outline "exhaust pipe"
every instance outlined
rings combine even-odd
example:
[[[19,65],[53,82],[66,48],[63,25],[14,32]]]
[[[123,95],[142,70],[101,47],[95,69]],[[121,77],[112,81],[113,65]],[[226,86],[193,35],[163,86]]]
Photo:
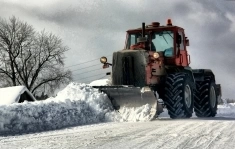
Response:
[[[142,37],[145,37],[145,22],[143,22],[142,25]]]
[[[145,22],[143,22],[142,25],[142,37],[145,38]],[[148,45],[146,41],[145,43],[145,47],[148,47]]]

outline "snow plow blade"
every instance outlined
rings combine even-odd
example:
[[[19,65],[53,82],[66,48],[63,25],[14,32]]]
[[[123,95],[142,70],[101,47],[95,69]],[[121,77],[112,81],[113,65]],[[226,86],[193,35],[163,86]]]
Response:
[[[111,101],[112,104],[115,110],[117,110],[121,113],[126,108],[133,108],[135,109],[143,106],[148,104],[148,106],[150,106],[149,114],[150,118],[149,119],[151,120],[156,117],[157,111],[157,100],[155,96],[153,91],[148,87],[142,87],[144,88],[129,86],[94,86],[92,87],[97,88],[102,92],[106,93]]]

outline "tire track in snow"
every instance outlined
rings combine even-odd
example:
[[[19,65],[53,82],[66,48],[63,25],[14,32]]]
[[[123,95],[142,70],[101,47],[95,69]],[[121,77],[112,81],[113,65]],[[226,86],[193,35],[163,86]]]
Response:
[[[234,142],[235,138],[234,133],[235,135],[235,123],[233,122],[223,122],[221,125],[224,127],[222,128],[224,129],[220,130],[220,134],[213,143],[212,143],[207,147],[210,148],[219,148],[234,149],[235,144],[231,144],[231,142]]]
[[[175,147],[176,146],[180,146],[178,145],[182,143],[180,142],[185,142],[185,139],[183,138],[188,138],[190,136],[189,132],[191,132],[200,127],[205,124],[203,124],[195,125],[194,122],[190,122],[183,125],[181,123],[185,120],[178,122],[177,122],[179,126],[174,128],[168,132],[164,133],[162,137],[160,139],[164,141],[162,142],[157,142],[157,144],[153,146],[156,146],[158,148],[171,148],[173,143]],[[158,135],[155,136],[158,137]]]
[[[195,130],[191,132],[190,133],[192,134],[188,136],[191,138],[184,138],[187,139],[187,143],[183,143],[178,146],[178,148],[184,148],[186,149],[191,148],[189,149],[198,148],[205,148],[209,146],[209,144],[213,142],[213,140],[217,138],[220,134],[218,130],[222,130],[220,122],[216,123],[214,122],[216,121],[208,121],[210,122],[205,122],[203,123],[203,127],[200,129]]]
[[[137,136],[136,137],[134,141],[135,142],[137,142],[132,146],[130,147],[135,148],[141,148],[147,145],[148,145],[150,140],[155,141],[159,140],[157,139],[165,135],[166,133],[167,132],[177,127],[178,125],[179,124],[172,122],[174,123],[171,123],[165,127],[163,126],[162,128],[162,125],[158,125],[156,124],[156,126],[152,128],[153,127],[150,127],[150,131],[148,131],[148,133],[144,134],[146,133],[141,133],[141,135]],[[155,124],[157,120],[154,122]],[[159,123],[161,123],[160,121]]]
[[[138,148],[138,144],[142,144],[143,142],[143,138],[149,140],[149,137],[154,137],[156,136],[152,136],[148,135],[148,133],[153,131],[153,129],[161,129],[160,126],[156,125],[154,126],[158,128],[154,128],[150,127],[156,122],[147,122],[142,124],[146,126],[144,128],[142,125],[138,125],[141,123],[134,123],[132,129],[129,128],[131,127],[126,128],[126,132],[124,134],[120,129],[120,133],[122,137],[114,138],[116,139],[115,142],[107,143],[108,142],[103,142],[107,148],[108,145],[110,147],[115,146],[119,146],[121,148],[126,148],[126,146],[124,142],[123,144],[123,140],[128,140],[128,143],[129,141],[131,145],[127,148]],[[178,125],[174,123],[170,123],[167,127],[174,128]],[[103,137],[107,139],[110,137],[108,136]],[[102,144],[101,149],[103,146]],[[134,132],[132,130],[133,128]]]

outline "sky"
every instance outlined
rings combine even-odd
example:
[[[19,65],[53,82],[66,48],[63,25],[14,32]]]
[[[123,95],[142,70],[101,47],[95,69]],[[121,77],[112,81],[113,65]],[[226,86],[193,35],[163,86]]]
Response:
[[[212,69],[216,77],[216,83],[222,84],[222,98],[234,98],[235,86],[235,40],[235,0],[158,0],[111,0],[66,0],[68,1],[60,0],[0,0],[0,17],[7,19],[13,15],[21,20],[29,23],[38,31],[45,30],[54,34],[62,38],[64,44],[71,49],[66,53],[65,64],[65,68],[70,69],[73,73],[74,82],[86,82],[105,77],[105,73],[111,71],[111,69],[103,70],[101,65],[99,65],[99,57],[103,56],[107,56],[109,61],[111,61],[111,56],[114,51],[122,50],[125,42],[126,30],[133,28],[141,27],[142,22],[149,24],[155,21],[165,24],[168,18],[172,18],[172,23],[185,29],[185,32],[190,41],[190,46],[186,48],[188,49],[191,59],[190,67],[195,68],[201,68]]]

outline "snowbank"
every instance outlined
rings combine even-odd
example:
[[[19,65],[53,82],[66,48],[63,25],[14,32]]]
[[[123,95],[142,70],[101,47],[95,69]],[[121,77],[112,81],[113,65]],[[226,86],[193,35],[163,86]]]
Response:
[[[0,134],[8,133],[25,132],[32,132],[36,131],[49,130],[61,128],[68,126],[88,124],[94,123],[111,121],[115,121],[115,116],[110,102],[106,95],[98,92],[97,90],[90,87],[84,84],[71,83],[54,98],[51,98],[44,101],[39,101],[30,103],[14,104],[6,106],[0,106]],[[105,115],[108,113],[108,116]]]
[[[49,130],[58,129],[65,127],[78,125],[82,125],[95,123],[106,122],[112,122],[135,121],[143,121],[148,120],[149,107],[146,104],[142,107],[135,109],[126,109],[122,116],[117,112],[113,110],[111,103],[106,94],[100,93],[99,94],[98,90],[84,84],[70,83],[67,87],[58,93],[56,97],[52,97],[44,101],[29,102],[25,102],[20,104],[16,103],[16,104],[0,106],[0,134],[14,134],[27,132],[32,132]]]
[[[222,116],[231,117],[235,117],[235,103],[226,103],[223,105],[218,105],[217,117],[218,116]]]

